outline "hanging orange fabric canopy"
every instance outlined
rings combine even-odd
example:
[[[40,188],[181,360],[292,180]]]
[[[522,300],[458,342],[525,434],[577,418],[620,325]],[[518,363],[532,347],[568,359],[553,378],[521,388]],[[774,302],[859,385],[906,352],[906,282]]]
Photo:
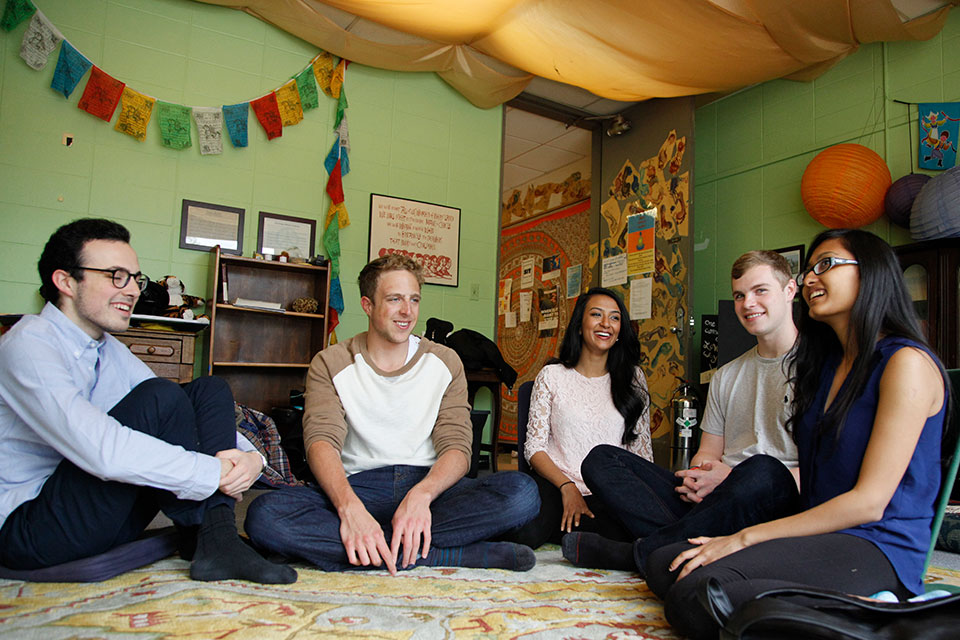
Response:
[[[629,0],[197,0],[240,9],[339,56],[373,67],[412,71],[434,71],[477,106],[490,108],[517,96],[535,75],[571,85],[613,100],[633,102],[653,97],[671,97],[732,90],[776,78],[811,80],[866,42],[929,39],[941,30],[951,5],[960,5],[960,0]]]

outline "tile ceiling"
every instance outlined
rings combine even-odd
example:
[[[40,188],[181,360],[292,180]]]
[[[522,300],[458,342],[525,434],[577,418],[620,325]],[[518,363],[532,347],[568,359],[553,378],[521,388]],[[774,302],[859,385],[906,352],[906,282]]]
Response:
[[[562,122],[537,115],[512,107],[506,107],[503,149],[503,191],[507,192],[540,176],[590,156],[592,135],[591,131],[573,126],[569,127]]]

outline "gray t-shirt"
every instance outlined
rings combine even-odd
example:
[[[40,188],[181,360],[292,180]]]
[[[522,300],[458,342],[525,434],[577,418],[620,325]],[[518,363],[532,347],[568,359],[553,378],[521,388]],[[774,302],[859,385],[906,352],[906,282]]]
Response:
[[[786,355],[776,358],[759,357],[757,346],[720,368],[711,380],[702,427],[703,431],[724,438],[723,463],[733,467],[754,454],[766,454],[777,458],[790,468],[798,466],[798,456],[796,446],[785,427],[793,395],[793,388],[788,384],[783,365]]]

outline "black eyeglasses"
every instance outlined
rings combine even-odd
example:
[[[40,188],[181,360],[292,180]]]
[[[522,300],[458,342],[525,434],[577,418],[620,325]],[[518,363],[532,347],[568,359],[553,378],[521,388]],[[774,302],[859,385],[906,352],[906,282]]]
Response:
[[[823,258],[801,272],[798,284],[802,286],[808,274],[812,272],[817,276],[821,275],[835,266],[840,265],[857,265],[859,261],[852,259],[848,259],[830,256]]]
[[[150,278],[141,272],[131,273],[127,270],[123,268],[107,269],[84,267],[77,267],[77,269],[101,272],[111,274],[112,283],[118,289],[122,289],[126,287],[132,278],[134,280],[141,291],[145,290]]]

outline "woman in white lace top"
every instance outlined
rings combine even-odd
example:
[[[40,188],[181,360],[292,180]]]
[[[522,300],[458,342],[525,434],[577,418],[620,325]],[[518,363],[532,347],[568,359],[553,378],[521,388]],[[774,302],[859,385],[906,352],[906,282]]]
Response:
[[[600,444],[618,445],[649,460],[652,456],[649,422],[649,396],[644,375],[639,366],[640,347],[623,302],[615,292],[601,288],[593,288],[578,298],[560,348],[559,357],[540,370],[533,387],[524,454],[531,466],[541,495],[541,511],[534,520],[509,535],[510,539],[535,548],[548,541],[558,543],[563,534],[572,531],[593,531],[612,539],[629,540],[630,536],[600,501],[593,499],[580,474],[580,463],[591,449]]]

